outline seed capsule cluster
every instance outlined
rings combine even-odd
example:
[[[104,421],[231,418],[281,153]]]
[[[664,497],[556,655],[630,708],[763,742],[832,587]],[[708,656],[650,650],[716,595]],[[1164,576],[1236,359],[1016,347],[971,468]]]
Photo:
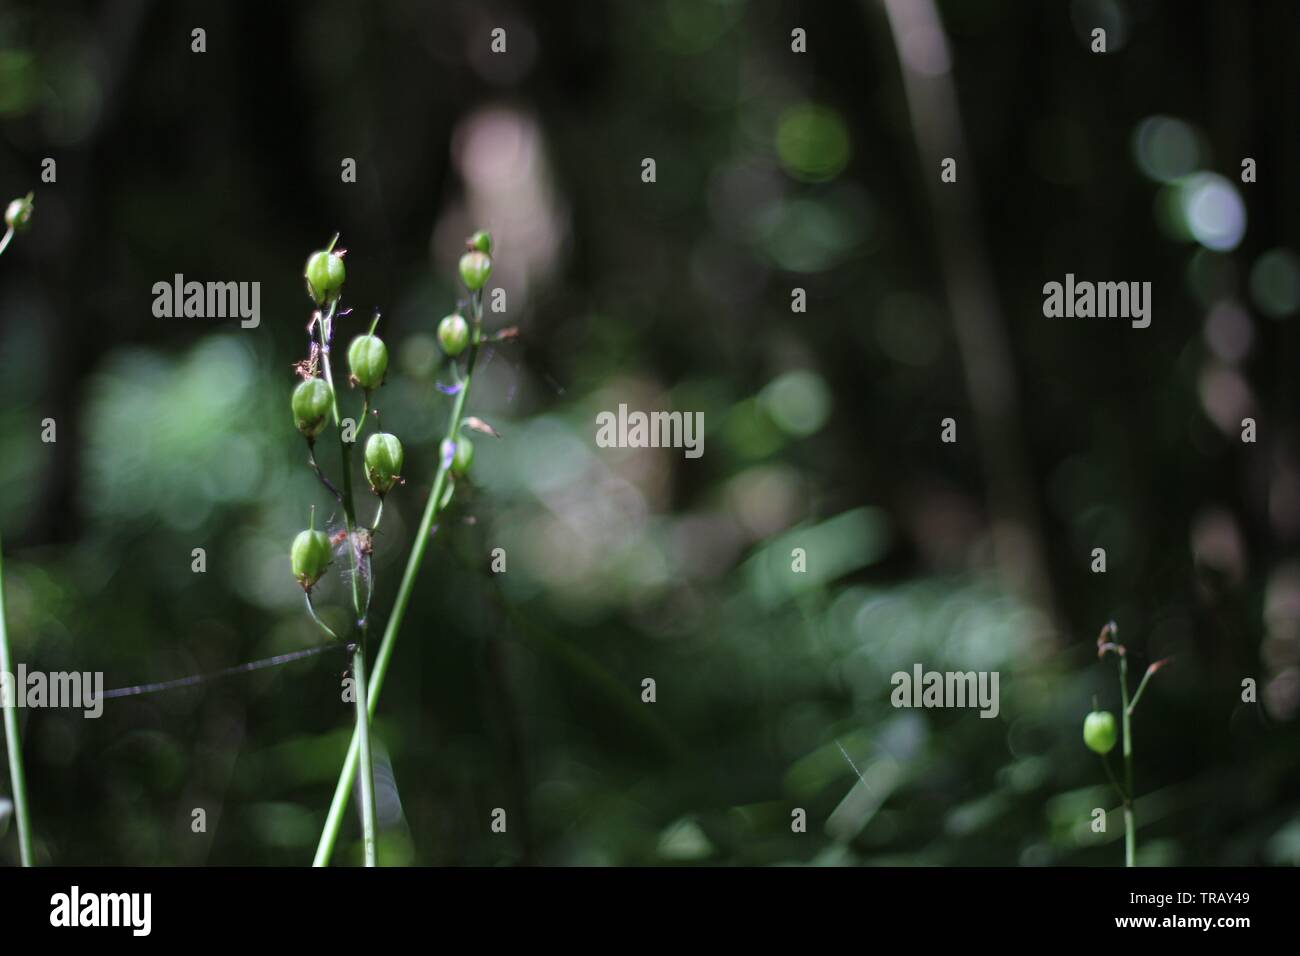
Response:
[[[330,351],[335,333],[334,325],[345,313],[339,309],[346,273],[343,251],[332,244],[309,255],[304,271],[307,292],[317,308],[308,327],[311,336],[310,355],[295,366],[304,379],[292,391],[291,406],[294,425],[312,447],[332,421],[339,422],[338,401],[330,365]],[[320,479],[342,507],[349,521],[341,540],[369,540],[381,517],[384,497],[401,483],[406,450],[394,434],[377,430],[363,441],[363,472],[371,492],[381,500],[370,529],[356,525],[350,481],[342,482],[342,492],[319,471],[313,451],[310,460]],[[380,319],[377,315],[368,332],[354,336],[346,350],[350,384],[363,390],[364,404],[353,436],[341,438],[343,465],[348,468],[350,445],[359,439],[371,412],[378,413],[371,405],[372,394],[385,383],[390,359],[387,345],[375,331]],[[308,594],[324,574],[330,562],[330,540],[326,534],[310,528],[299,533],[290,549],[293,576]],[[480,230],[466,240],[466,251],[459,261],[459,275],[471,294],[480,294],[492,270],[492,236]],[[477,339],[478,331],[459,311],[443,318],[437,325],[437,338],[448,357],[454,361]],[[440,451],[452,479],[464,478],[469,472],[475,450],[467,436],[444,440]],[[352,546],[349,560],[353,574],[370,587],[370,547]],[[454,482],[449,482],[445,500],[454,492]],[[363,615],[359,598],[356,607],[359,621]]]
[[[340,540],[347,542],[348,564],[354,583],[367,590],[371,587],[369,543],[372,529],[358,525],[350,478],[345,476],[341,490],[322,473],[314,456],[314,444],[332,420],[340,421],[330,357],[336,323],[347,313],[339,309],[346,273],[344,251],[331,245],[309,255],[304,272],[308,294],[317,307],[308,326],[311,337],[309,356],[294,366],[304,378],[295,388],[290,401],[295,425],[313,450],[309,460],[322,482],[345,512],[346,526]],[[377,314],[368,332],[354,337],[347,350],[348,383],[360,388],[365,398],[352,435],[340,430],[340,446],[343,469],[349,470],[351,449],[366,426],[371,408],[372,393],[384,384],[389,364],[388,347],[375,332],[379,319]],[[389,433],[375,433],[365,441],[364,472],[371,491],[381,498],[399,483],[404,454],[400,441]],[[290,551],[294,577],[308,593],[325,571],[331,550],[328,536],[310,529],[299,533]],[[354,588],[354,605],[359,625],[364,619],[364,607],[370,602],[367,592],[363,601],[359,588]],[[377,525],[382,513],[382,506],[371,525]]]
[[[295,424],[307,440],[309,462],[344,513],[345,527],[329,537],[311,527],[299,533],[290,549],[293,575],[305,592],[307,612],[330,637],[340,637],[316,613],[311,589],[328,570],[331,548],[346,559],[358,637],[344,636],[353,650],[352,672],[356,678],[357,731],[340,780],[360,779],[363,824],[367,845],[372,847],[376,826],[373,816],[373,764],[369,755],[367,703],[373,709],[375,700],[363,688],[367,656],[368,617],[373,589],[371,559],[387,495],[401,484],[407,456],[399,438],[381,429],[375,409],[375,429],[363,439],[362,470],[370,489],[379,499],[369,527],[358,521],[349,469],[351,444],[362,439],[376,390],[384,385],[390,361],[388,347],[376,333],[378,314],[367,331],[352,338],[347,349],[349,383],[362,392],[363,409],[352,432],[339,428],[344,479],[339,488],[327,478],[315,459],[315,441],[331,423],[340,426],[339,397],[330,357],[336,322],[350,314],[339,307],[345,275],[341,251],[331,246],[310,255],[305,272],[307,290],[316,307],[307,328],[311,338],[308,356],[294,366],[303,380],[295,389],[291,403]],[[492,271],[493,239],[486,231],[478,231],[468,238],[457,268],[469,297],[437,323],[436,335],[446,357],[450,383],[439,383],[439,392],[456,396],[421,521],[374,667],[377,691],[428,540],[439,517],[471,470],[475,447],[464,431],[501,437],[491,425],[476,415],[466,415],[466,406],[480,345],[485,285]],[[340,782],[317,853],[317,863],[328,862],[348,785]],[[499,342],[517,337],[517,329],[497,331],[490,341]]]

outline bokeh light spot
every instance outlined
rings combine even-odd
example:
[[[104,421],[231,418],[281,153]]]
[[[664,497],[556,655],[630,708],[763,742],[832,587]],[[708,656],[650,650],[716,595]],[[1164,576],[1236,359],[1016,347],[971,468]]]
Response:
[[[1274,249],[1266,252],[1256,261],[1250,273],[1249,284],[1252,299],[1261,312],[1273,318],[1283,318],[1294,314],[1300,307],[1300,256],[1288,249]]]
[[[848,165],[851,149],[847,126],[838,111],[824,105],[805,103],[786,109],[779,121],[776,136],[776,148],[782,167],[794,178],[808,182],[824,182],[833,179]]]
[[[803,437],[814,433],[822,427],[829,413],[831,402],[829,391],[820,376],[813,372],[805,370],[795,370],[781,375],[764,388],[761,397],[764,406],[773,421],[786,433],[798,437]]]
[[[1179,184],[1179,205],[1188,231],[1192,238],[1205,247],[1217,251],[1228,251],[1236,248],[1244,236],[1246,225],[1245,205],[1235,187],[1224,177],[1214,173],[1202,172],[1189,177]]]
[[[1170,182],[1190,174],[1197,169],[1201,159],[1197,133],[1190,125],[1176,118],[1165,116],[1154,116],[1143,120],[1134,131],[1133,148],[1135,158],[1139,166],[1148,177],[1161,182]]]

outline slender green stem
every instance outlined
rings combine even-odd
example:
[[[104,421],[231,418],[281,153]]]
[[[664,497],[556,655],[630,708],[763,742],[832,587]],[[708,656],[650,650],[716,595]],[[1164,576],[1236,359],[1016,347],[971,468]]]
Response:
[[[440,462],[385,631],[376,658],[368,696],[368,714],[373,719],[399,630],[412,593],[449,476],[450,461],[444,458]],[[314,859],[313,866],[327,866],[339,833],[348,798],[357,770],[360,749],[359,734],[354,733],[336,788]],[[453,403],[446,438],[455,441],[460,429],[481,338],[482,291],[472,295],[473,333],[464,376]]]
[[[353,444],[359,443],[360,439],[368,420],[370,392],[368,390],[364,393],[362,410],[353,437]]]
[[[3,720],[21,863],[26,868],[34,865],[29,811],[16,700],[9,701],[4,693],[0,693],[0,707],[4,712]],[[0,681],[6,680],[5,676],[14,674],[8,637],[3,588],[2,550],[0,547]],[[15,228],[9,225],[0,241],[0,255],[7,249],[15,234]],[[30,205],[33,195],[30,191],[25,199]]]
[[[343,478],[342,503],[344,509],[353,607],[361,637],[353,656],[354,691],[357,699],[355,739],[359,741],[359,754],[363,770],[361,780],[361,807],[366,866],[376,866],[376,824],[373,767],[371,756],[369,728],[369,712],[365,704],[367,698],[365,657],[368,640],[367,602],[363,605],[360,591],[355,509],[352,482],[351,454],[353,442],[346,441],[342,432],[337,393],[334,385],[330,349],[338,301],[336,297],[319,324],[322,364],[326,382],[330,386],[332,413],[339,436]]]
[[[1134,807],[1133,766],[1130,718],[1131,714],[1127,683],[1127,661],[1125,653],[1119,653],[1119,671],[1122,707],[1122,736],[1126,797],[1124,803],[1125,837],[1125,866],[1135,867],[1135,830]]]
[[[1106,754],[1100,754],[1100,759],[1107,775],[1121,800],[1122,803],[1127,801],[1128,797],[1111,768]]]
[[[309,591],[305,591],[305,596],[306,606],[313,621],[328,635],[336,641],[340,640],[338,635],[327,625],[321,620],[317,614]]]
[[[356,525],[351,470],[351,454],[353,442],[346,441],[343,436],[337,394],[332,373],[330,347],[333,331],[332,327],[337,308],[337,298],[331,302],[329,310],[320,323],[322,368],[326,382],[330,387],[332,416],[339,435],[343,479],[342,502],[345,514],[345,525],[348,537],[351,586],[354,609],[357,613],[359,625],[361,603],[356,571],[356,555],[353,534]]]
[[[16,700],[7,700],[3,700],[4,722],[9,768],[21,862],[24,867],[33,866],[32,838],[20,737]],[[12,663],[7,631],[3,589],[2,553],[0,553],[0,675],[11,675],[15,673]]]
[[[376,839],[376,813],[369,725],[365,649],[358,643],[353,653],[352,668],[355,682],[356,736],[359,743],[359,753],[361,764],[366,769],[361,790],[361,808],[363,820],[369,824],[363,828],[365,867],[377,866]],[[371,782],[366,787],[366,777]]]
[[[314,453],[314,440],[308,437],[307,442],[309,454],[309,463],[318,478],[335,499],[341,503],[344,497],[323,472],[316,460]]]
[[[1131,701],[1126,709],[1130,715],[1134,712],[1139,700],[1154,672],[1152,669],[1148,668],[1139,684],[1139,686]]]

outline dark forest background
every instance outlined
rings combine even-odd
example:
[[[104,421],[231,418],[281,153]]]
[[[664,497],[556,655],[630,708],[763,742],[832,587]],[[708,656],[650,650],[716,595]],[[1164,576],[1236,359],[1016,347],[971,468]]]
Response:
[[[1079,728],[1094,699],[1118,709],[1113,661],[1096,661],[1096,632],[1113,618],[1137,668],[1172,653],[1136,717],[1140,863],[1294,865],[1300,861],[1300,519],[1298,125],[1300,6],[1281,2],[803,2],[77,3],[46,0],[0,6],[0,199],[35,191],[34,225],[0,259],[0,526],[14,655],[33,669],[103,671],[110,687],[181,677],[320,643],[288,570],[287,546],[313,504],[327,511],[287,409],[310,308],[301,277],[306,255],[340,231],[356,328],[378,307],[394,367],[378,402],[412,462],[377,543],[377,620],[385,619],[432,474],[449,402],[434,326],[456,304],[455,257],[476,226],[496,236],[496,273],[521,341],[495,349],[474,386],[469,409],[495,426],[429,551],[378,713],[381,859],[392,864],[1120,864],[1122,823],[1092,833],[1091,809],[1117,804]],[[310,860],[352,725],[338,690],[345,656],[335,653],[190,689],[109,702],[99,721],[66,710],[22,712],[38,858],[52,864],[304,864]],[[619,405],[705,412],[705,454],[595,448],[594,414]],[[891,708],[889,676],[913,667],[1001,672],[1001,714]],[[1042,317],[1042,285],[1065,277],[1153,283],[1153,324]],[[154,318],[152,285],[179,273],[188,279],[261,282],[261,322]],[[360,859],[351,817],[337,859]],[[957,158],[957,183],[939,183],[939,158]],[[808,573],[790,573],[792,548],[807,550]],[[507,549],[508,573],[488,569],[494,547]],[[357,159],[357,183],[340,182],[343,157]],[[494,27],[506,29],[507,54],[489,52]],[[1096,26],[1107,30],[1108,53],[1088,49]],[[57,183],[40,182],[43,158],[57,160]],[[496,807],[509,813],[506,835],[488,827]],[[641,182],[642,158],[656,159],[657,183]],[[192,548],[206,549],[207,573],[191,572]],[[657,703],[641,703],[644,677],[657,680]],[[191,832],[194,807],[208,811],[207,833]],[[946,417],[957,421],[957,444],[939,441]],[[0,859],[18,859],[11,826]]]

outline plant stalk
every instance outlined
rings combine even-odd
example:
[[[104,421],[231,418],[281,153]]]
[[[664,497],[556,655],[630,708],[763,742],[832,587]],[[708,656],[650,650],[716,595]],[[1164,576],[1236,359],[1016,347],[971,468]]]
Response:
[[[1125,654],[1119,653],[1119,670],[1122,708],[1122,738],[1125,780],[1124,818],[1125,826],[1125,867],[1135,867],[1135,834],[1133,768],[1130,716],[1130,708],[1127,683],[1127,662]]]
[[[370,712],[366,705],[367,697],[365,660],[368,632],[368,623],[361,599],[359,583],[355,509],[352,484],[351,455],[352,443],[344,440],[336,390],[332,374],[331,351],[333,324],[338,302],[336,297],[320,324],[322,364],[325,378],[330,388],[333,418],[339,437],[343,479],[342,497],[354,612],[361,639],[355,647],[352,666],[356,704],[356,727],[354,734],[363,771],[361,781],[361,811],[366,867],[376,866],[376,823],[374,782],[369,730]],[[364,416],[357,429],[364,427]]]
[[[25,773],[22,757],[16,701],[0,700],[0,707],[4,712],[3,719],[21,865],[28,868],[34,865],[32,847],[30,817],[27,799]],[[6,675],[14,674],[7,631],[3,584],[2,547],[0,547],[0,680]],[[15,229],[10,225],[0,240],[0,255],[7,249],[15,234]],[[29,192],[26,199],[30,203],[33,194]]]
[[[377,866],[376,837],[376,813],[373,780],[373,767],[370,742],[365,650],[361,644],[356,644],[353,655],[352,668],[355,684],[356,729],[361,765],[366,768],[361,789],[361,813],[366,824],[363,834],[365,867]],[[370,785],[365,784],[368,777]]]
[[[30,820],[22,755],[16,700],[11,701],[6,698],[3,702],[4,722],[8,759],[21,864],[25,867],[34,866],[33,857]],[[0,549],[0,675],[11,675],[15,673],[12,663],[7,631],[3,586],[2,549]]]
[[[373,719],[399,630],[411,596],[445,489],[450,467],[450,460],[441,460],[408,559],[394,604],[376,658],[368,695],[368,716]],[[362,744],[359,733],[354,733],[336,788],[312,866],[327,866],[339,833],[349,794],[355,778]],[[472,293],[473,333],[464,376],[453,403],[446,438],[455,441],[460,429],[481,339],[482,291]]]

